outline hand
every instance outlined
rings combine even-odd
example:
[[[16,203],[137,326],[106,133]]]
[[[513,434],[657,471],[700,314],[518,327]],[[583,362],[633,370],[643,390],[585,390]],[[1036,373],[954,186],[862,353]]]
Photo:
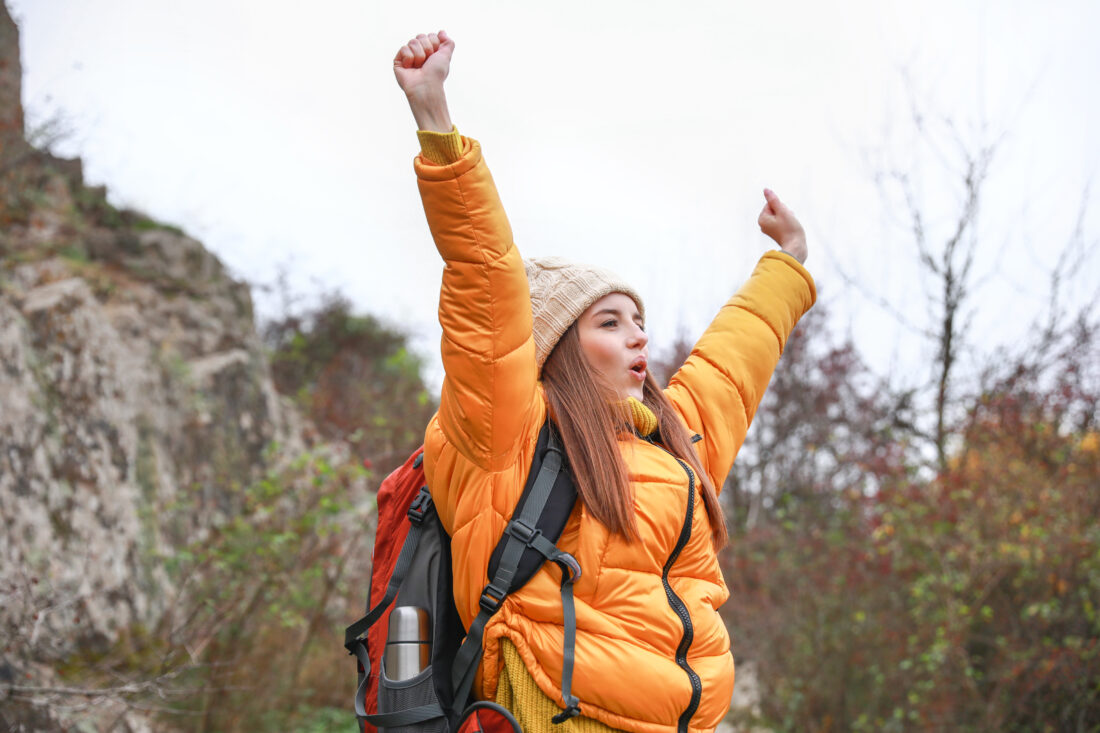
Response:
[[[454,41],[442,30],[437,33],[421,34],[400,48],[394,58],[394,72],[398,83],[407,96],[432,87],[441,87],[448,74],[451,59],[455,46]]]
[[[765,187],[764,192],[766,203],[758,218],[758,223],[762,231],[774,240],[782,250],[795,257],[800,263],[804,263],[808,254],[805,233],[794,213],[782,202],[774,192]]]
[[[419,35],[400,48],[394,58],[394,71],[398,84],[405,93],[414,116],[420,129],[441,132],[451,132],[452,125],[444,93],[444,82],[448,75],[451,59],[455,46],[454,41],[442,30],[437,33]]]

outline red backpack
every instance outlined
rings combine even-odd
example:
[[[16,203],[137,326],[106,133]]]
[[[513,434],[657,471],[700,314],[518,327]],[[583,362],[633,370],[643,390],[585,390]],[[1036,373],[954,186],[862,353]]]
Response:
[[[492,703],[474,702],[469,695],[482,652],[482,632],[507,595],[521,588],[548,559],[562,570],[561,592],[565,630],[561,687],[565,710],[553,720],[558,723],[580,713],[579,700],[570,694],[575,636],[572,584],[581,572],[576,560],[555,545],[576,502],[576,492],[558,436],[548,420],[540,432],[529,476],[510,522],[493,553],[480,603],[481,609],[468,630],[463,627],[453,601],[450,541],[434,508],[422,466],[423,447],[383,481],[377,495],[378,518],[366,615],[345,629],[345,648],[357,658],[358,685],[355,697],[355,713],[365,733],[381,729],[398,733],[446,733],[494,725],[519,729],[508,712]],[[394,609],[403,610],[391,619]]]

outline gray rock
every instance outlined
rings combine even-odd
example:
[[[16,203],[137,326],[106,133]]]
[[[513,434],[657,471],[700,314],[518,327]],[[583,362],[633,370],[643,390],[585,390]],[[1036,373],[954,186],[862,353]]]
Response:
[[[168,231],[140,233],[138,253],[122,254],[119,260],[147,268],[131,274],[108,271],[100,263],[52,257],[5,266],[0,296],[0,527],[0,625],[9,649],[4,661],[16,675],[31,670],[36,679],[51,679],[53,663],[79,652],[107,651],[127,629],[157,627],[175,590],[161,560],[239,510],[233,485],[247,484],[271,468],[270,444],[279,443],[288,457],[304,448],[305,422],[274,389],[264,351],[254,327],[248,288],[227,275],[219,262],[192,239]],[[201,498],[194,509],[169,522],[161,521],[190,492]],[[120,709],[128,731],[149,730],[142,716]],[[100,250],[111,236],[93,229]],[[23,240],[19,251],[34,252],[37,245]],[[35,707],[21,722],[45,712]],[[69,244],[75,252],[83,245],[79,238]]]

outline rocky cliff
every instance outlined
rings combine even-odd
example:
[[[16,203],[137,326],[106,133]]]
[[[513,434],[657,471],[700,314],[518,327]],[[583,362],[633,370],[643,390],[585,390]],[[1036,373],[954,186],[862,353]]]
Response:
[[[123,632],[155,627],[174,588],[162,560],[237,512],[238,488],[261,476],[279,456],[295,455],[309,439],[307,425],[275,391],[254,322],[249,288],[229,275],[219,259],[180,231],[110,205],[103,190],[85,186],[79,160],[61,160],[33,149],[23,140],[18,32],[4,6],[0,5],[0,624],[5,641],[0,656],[0,721],[14,730],[55,729],[71,719],[49,706],[33,705],[34,693],[61,684],[52,670],[76,652],[110,648]],[[138,713],[115,710],[117,730],[144,729],[148,723]],[[178,510],[185,495],[187,512]]]

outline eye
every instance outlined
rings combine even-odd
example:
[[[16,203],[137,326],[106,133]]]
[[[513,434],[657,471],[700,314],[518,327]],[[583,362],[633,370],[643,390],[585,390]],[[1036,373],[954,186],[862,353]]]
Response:
[[[618,324],[617,320],[612,318],[606,320],[599,325],[602,327],[614,327]]]

